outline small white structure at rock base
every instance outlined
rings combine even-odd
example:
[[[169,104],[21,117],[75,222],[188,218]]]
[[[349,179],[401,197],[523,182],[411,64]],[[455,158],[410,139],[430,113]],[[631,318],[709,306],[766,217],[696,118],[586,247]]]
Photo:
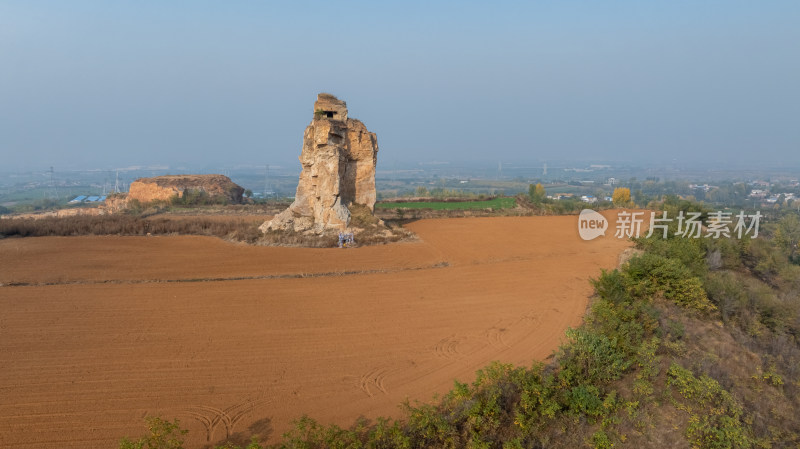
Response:
[[[361,204],[373,211],[376,198],[375,175],[378,147],[376,134],[369,132],[363,122],[348,117],[346,103],[329,94],[320,93],[314,105],[314,116],[304,133],[304,140],[300,160],[302,168],[294,202],[285,210],[260,226],[262,232],[273,230],[288,230],[321,234],[331,230],[337,232],[346,230],[350,221],[350,211],[347,207],[353,204]]]

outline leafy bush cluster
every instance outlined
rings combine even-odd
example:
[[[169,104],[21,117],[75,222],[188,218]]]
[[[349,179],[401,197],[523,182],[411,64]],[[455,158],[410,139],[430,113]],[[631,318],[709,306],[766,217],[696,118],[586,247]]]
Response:
[[[754,442],[750,435],[748,429],[742,425],[743,409],[739,402],[715,380],[707,375],[696,376],[690,371],[673,362],[668,371],[668,385],[675,387],[680,395],[689,401],[678,406],[690,414],[687,436],[695,447],[716,447],[737,448],[750,447]]]
[[[176,419],[172,422],[156,417],[147,417],[146,422],[149,430],[149,434],[138,439],[132,440],[124,437],[119,446],[120,449],[180,449],[183,447],[184,437],[189,431],[180,428],[179,421]]]
[[[536,205],[540,205],[548,200],[545,189],[541,183],[534,184],[530,184],[529,187],[528,196],[531,202]]]
[[[625,272],[626,280],[632,293],[645,296],[661,295],[684,307],[702,312],[712,312],[717,308],[709,301],[700,278],[694,276],[690,269],[678,259],[670,258],[651,253],[647,253],[630,261]]]

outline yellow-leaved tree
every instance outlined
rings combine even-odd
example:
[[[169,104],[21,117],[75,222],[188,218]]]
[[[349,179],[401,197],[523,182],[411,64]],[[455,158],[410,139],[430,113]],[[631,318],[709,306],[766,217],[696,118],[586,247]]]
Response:
[[[631,203],[631,194],[629,188],[619,187],[614,189],[612,196],[612,201],[615,206],[629,206]]]
[[[534,204],[541,204],[546,198],[546,193],[545,189],[541,183],[537,183],[536,185],[529,185],[529,196],[531,200]]]

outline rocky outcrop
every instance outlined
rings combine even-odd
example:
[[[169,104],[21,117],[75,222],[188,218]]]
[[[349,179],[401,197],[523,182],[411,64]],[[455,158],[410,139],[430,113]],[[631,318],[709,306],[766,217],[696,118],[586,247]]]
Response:
[[[241,203],[244,189],[231,181],[227,176],[219,175],[168,175],[150,178],[141,178],[131,183],[129,192],[127,196],[127,201],[136,200],[142,203],[148,203],[154,201],[169,201],[176,195],[181,198],[190,193],[205,193],[210,199],[222,202],[237,204]]]
[[[115,194],[108,195],[105,201],[101,206],[105,210],[112,214],[122,212],[128,208],[128,204],[127,195],[123,193],[117,193]]]
[[[330,94],[319,94],[314,106],[314,117],[304,133],[303,147],[299,158],[302,168],[294,202],[291,206],[260,227],[263,232],[271,230],[289,230],[321,234],[328,230],[335,231],[347,229],[350,221],[350,213],[348,206],[355,203],[365,205],[372,213],[376,199],[375,175],[378,147],[376,135],[369,132],[363,122],[348,117],[347,104]]]

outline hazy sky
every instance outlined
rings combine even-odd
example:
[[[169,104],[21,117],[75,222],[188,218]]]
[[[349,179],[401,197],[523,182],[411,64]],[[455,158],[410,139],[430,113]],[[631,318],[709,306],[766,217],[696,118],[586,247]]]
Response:
[[[254,1],[70,1],[0,0],[0,171],[4,168],[109,168],[138,164],[296,164],[304,129],[312,117],[316,93],[330,92],[347,101],[351,117],[360,118],[380,140],[379,166],[387,161],[596,159],[619,160],[647,157],[693,161],[800,160],[800,1],[610,1],[428,2],[334,1],[280,2]]]

